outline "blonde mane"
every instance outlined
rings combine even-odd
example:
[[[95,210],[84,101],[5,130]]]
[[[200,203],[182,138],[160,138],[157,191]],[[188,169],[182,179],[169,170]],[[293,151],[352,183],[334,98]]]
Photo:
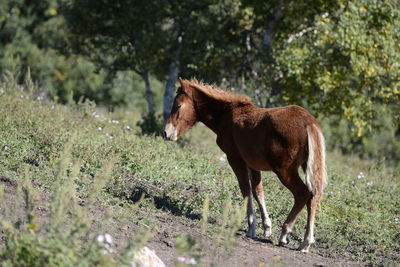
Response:
[[[185,80],[186,83],[191,87],[196,89],[200,91],[209,97],[222,102],[228,103],[232,103],[251,104],[251,100],[249,97],[228,92],[216,87],[216,86],[203,83],[202,81],[198,81],[195,77],[190,80]]]

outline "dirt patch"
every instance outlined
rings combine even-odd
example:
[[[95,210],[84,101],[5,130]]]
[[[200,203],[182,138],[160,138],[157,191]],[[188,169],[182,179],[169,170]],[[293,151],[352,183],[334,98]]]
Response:
[[[199,220],[175,215],[171,212],[160,210],[154,210],[147,207],[134,210],[134,216],[107,220],[106,225],[95,222],[92,227],[94,233],[107,229],[108,233],[112,235],[117,249],[127,243],[129,239],[134,238],[140,228],[156,229],[153,238],[145,245],[155,251],[167,266],[174,266],[176,262],[176,238],[180,235],[187,235],[200,237],[202,244],[200,254],[200,263],[204,266],[280,266],[284,265],[291,266],[361,266],[366,265],[339,258],[333,259],[320,256],[313,253],[305,254],[294,250],[296,243],[286,247],[279,247],[267,240],[246,238],[244,230],[239,231],[228,248],[221,246],[215,248],[214,243],[215,238],[210,234],[201,234],[199,228]],[[24,219],[24,208],[23,204],[16,205],[17,185],[0,176],[0,184],[4,185],[5,205],[13,207],[14,214],[8,214],[22,223]],[[41,226],[49,223],[49,214],[48,205],[51,198],[42,190],[36,186],[40,198],[36,206],[36,222]],[[125,211],[120,207],[112,207],[98,203],[90,211],[91,215],[95,216],[97,221],[101,221],[115,211],[129,215],[129,211]],[[0,231],[0,238],[3,239],[4,233]]]
[[[207,266],[268,266],[272,265],[276,266],[280,266],[284,265],[289,266],[363,266],[363,264],[349,261],[345,259],[335,259],[327,258],[311,253],[305,254],[295,250],[295,244],[288,247],[280,247],[271,243],[270,241],[261,239],[250,239],[246,237],[244,229],[237,233],[237,235],[232,242],[233,244],[227,248],[220,246],[215,249],[213,241],[215,238],[209,234],[202,236],[203,243],[200,260],[202,265]],[[157,255],[169,266],[175,266],[176,252],[175,246],[176,238],[179,234],[188,234],[194,236],[200,236],[198,222],[164,212],[154,216],[161,217],[165,223],[159,225],[159,229],[157,233],[151,241],[146,245],[151,249],[155,250]]]

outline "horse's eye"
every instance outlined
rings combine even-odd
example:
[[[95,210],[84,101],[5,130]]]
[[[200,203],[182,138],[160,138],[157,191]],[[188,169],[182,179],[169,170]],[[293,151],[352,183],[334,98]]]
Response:
[[[180,105],[181,104],[177,105],[177,109],[178,109],[182,106]]]

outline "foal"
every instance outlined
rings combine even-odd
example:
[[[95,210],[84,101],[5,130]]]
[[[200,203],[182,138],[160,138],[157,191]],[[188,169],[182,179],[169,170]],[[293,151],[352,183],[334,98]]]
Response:
[[[181,85],[177,92],[170,115],[165,127],[164,135],[166,139],[174,141],[188,130],[198,121],[202,122],[217,135],[217,144],[227,156],[228,161],[238,180],[241,192],[244,198],[248,198],[247,207],[248,230],[246,236],[253,238],[256,236],[256,219],[252,204],[252,194],[260,208],[265,238],[271,235],[271,221],[268,215],[264,200],[264,192],[261,179],[260,171],[273,171],[294,196],[294,205],[282,227],[279,245],[286,245],[289,241],[288,235],[291,231],[302,209],[306,204],[308,217],[305,237],[298,249],[307,253],[314,240],[314,222],[316,210],[323,192],[323,186],[326,182],[325,150],[324,139],[321,129],[316,119],[304,109],[298,106],[290,106],[275,108],[258,108],[251,103],[249,98],[229,93],[198,82],[179,79]],[[305,184],[301,179],[298,172],[300,165],[305,173]]]

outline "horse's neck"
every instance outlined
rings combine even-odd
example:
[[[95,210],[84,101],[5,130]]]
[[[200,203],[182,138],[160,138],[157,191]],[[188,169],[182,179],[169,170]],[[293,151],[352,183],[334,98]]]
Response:
[[[203,123],[214,132],[218,135],[223,117],[226,115],[226,112],[229,112],[228,104],[218,100],[212,99],[203,95],[201,100],[199,101],[198,110],[199,120]]]

